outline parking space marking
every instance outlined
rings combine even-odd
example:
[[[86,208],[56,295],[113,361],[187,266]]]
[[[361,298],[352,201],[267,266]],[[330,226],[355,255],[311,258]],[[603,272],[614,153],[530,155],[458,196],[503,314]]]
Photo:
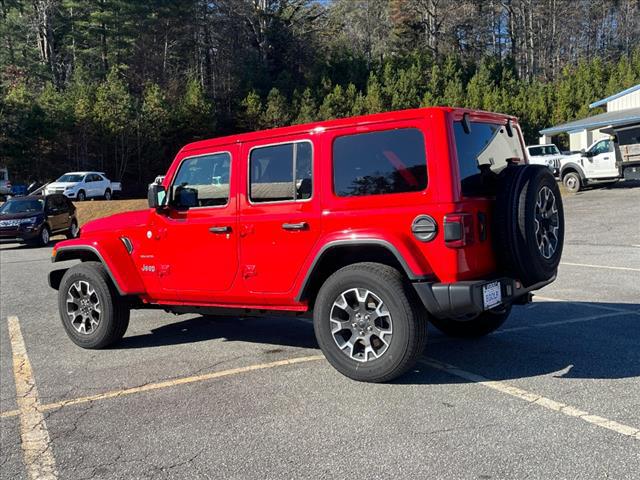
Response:
[[[634,314],[640,314],[640,309],[634,308],[629,309],[616,307],[612,307],[611,305],[604,305],[594,302],[585,301],[569,300],[536,295],[535,294],[534,298],[543,302],[560,302],[576,304],[585,305],[595,308],[612,311],[619,312],[623,312]]]
[[[320,360],[325,358],[321,355],[312,355],[314,356],[298,357],[266,363],[252,365],[220,371],[211,372],[204,374],[179,378],[147,384],[141,386],[115,390],[92,395],[54,402],[38,406],[38,411],[42,412],[59,409],[68,406],[121,397],[134,394],[199,382],[260,370]],[[1,413],[1,417],[8,417],[18,415],[19,411],[14,410]]]
[[[599,427],[604,428],[640,441],[640,429],[633,427],[586,412],[577,408],[528,391],[501,381],[492,380],[477,374],[463,370],[453,365],[448,364],[432,358],[426,358],[419,362],[425,366],[434,368],[445,372],[449,374],[500,392],[519,399],[562,414],[570,417],[574,417]]]
[[[51,442],[44,417],[40,409],[40,402],[32,368],[29,360],[20,327],[18,317],[11,315],[8,319],[8,325],[12,355],[15,385],[20,424],[21,445],[23,452],[23,459],[29,479],[54,480],[58,478],[55,461],[51,448]]]
[[[610,266],[598,265],[588,264],[584,264],[568,262],[560,262],[561,265],[576,266],[581,267],[592,268],[609,269],[614,270],[633,271],[640,272],[640,268],[622,267]]]

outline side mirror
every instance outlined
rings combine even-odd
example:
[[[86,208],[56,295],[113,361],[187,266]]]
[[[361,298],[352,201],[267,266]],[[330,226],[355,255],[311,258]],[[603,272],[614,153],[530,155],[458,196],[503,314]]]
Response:
[[[148,192],[148,203],[150,208],[160,209],[165,206],[166,196],[166,190],[164,186],[154,183],[149,185]]]

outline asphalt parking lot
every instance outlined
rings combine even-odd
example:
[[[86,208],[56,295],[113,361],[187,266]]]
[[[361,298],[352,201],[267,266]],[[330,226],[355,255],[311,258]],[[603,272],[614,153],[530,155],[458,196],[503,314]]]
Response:
[[[532,304],[517,308],[502,329],[484,339],[469,341],[447,339],[432,328],[426,352],[418,368],[395,383],[379,385],[356,383],[338,374],[320,355],[310,322],[292,318],[207,319],[196,315],[175,316],[157,311],[134,311],[126,338],[114,348],[102,351],[84,351],[69,342],[60,324],[55,292],[47,287],[50,248],[33,249],[5,243],[0,249],[0,477],[9,478],[407,478],[497,479],[502,478],[640,478],[640,187],[621,184],[614,188],[589,190],[564,199],[567,230],[564,256],[557,281],[541,291]]]

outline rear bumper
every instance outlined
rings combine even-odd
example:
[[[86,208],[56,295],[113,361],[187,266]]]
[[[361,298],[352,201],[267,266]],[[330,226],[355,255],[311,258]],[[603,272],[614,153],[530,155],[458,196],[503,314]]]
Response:
[[[530,299],[530,292],[539,289],[555,280],[555,276],[546,281],[538,283],[529,287],[524,287],[516,280],[508,277],[504,277],[488,280],[463,281],[451,283],[439,283],[419,282],[413,283],[416,292],[431,315],[441,318],[478,314],[486,310],[483,300],[483,286],[494,282],[499,281],[501,286],[502,304],[527,303]]]

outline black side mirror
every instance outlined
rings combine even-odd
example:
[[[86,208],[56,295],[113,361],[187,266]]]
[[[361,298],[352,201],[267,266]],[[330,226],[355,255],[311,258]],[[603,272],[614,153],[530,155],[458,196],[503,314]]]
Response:
[[[160,209],[165,206],[166,202],[166,190],[164,186],[154,183],[149,185],[148,192],[148,203],[150,208]]]
[[[186,209],[199,206],[198,195],[198,190],[194,188],[180,185],[175,190],[175,196],[173,204],[176,208],[181,209]]]

